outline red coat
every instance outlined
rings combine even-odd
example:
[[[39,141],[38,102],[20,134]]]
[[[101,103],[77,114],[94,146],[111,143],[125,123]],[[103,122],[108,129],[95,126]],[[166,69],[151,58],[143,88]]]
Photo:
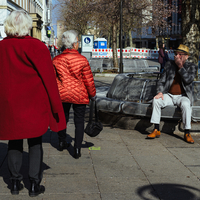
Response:
[[[61,100],[63,102],[65,102],[77,104],[88,104],[89,102],[89,97],[93,97],[96,95],[96,91],[92,72],[91,71],[90,66],[86,58],[80,54],[79,54],[77,50],[69,49],[65,49],[63,53],[57,56],[53,59],[53,64],[55,68],[57,82],[60,94]]]
[[[3,39],[0,43],[0,118],[0,140],[12,140],[30,138],[38,137],[44,134],[50,125],[51,130],[56,132],[66,128],[66,124],[62,104],[60,99],[50,54],[48,48],[39,40],[26,35],[25,37],[8,37]],[[56,119],[52,116],[57,116]]]

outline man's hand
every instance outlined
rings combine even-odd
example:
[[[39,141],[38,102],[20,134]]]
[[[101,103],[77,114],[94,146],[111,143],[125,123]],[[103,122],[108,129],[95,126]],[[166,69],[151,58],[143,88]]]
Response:
[[[175,56],[175,62],[179,69],[183,67],[184,61],[183,62],[182,57]]]
[[[156,99],[162,98],[163,101],[164,99],[163,93],[159,92],[161,93],[159,93],[153,98]]]

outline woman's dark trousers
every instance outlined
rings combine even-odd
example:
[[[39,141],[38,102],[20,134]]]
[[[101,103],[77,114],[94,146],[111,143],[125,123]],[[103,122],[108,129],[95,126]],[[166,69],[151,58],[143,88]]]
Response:
[[[74,117],[75,131],[75,138],[74,147],[77,148],[81,148],[82,140],[83,142],[84,130],[84,121],[86,106],[86,104],[79,104],[63,103],[63,106],[65,114],[66,120],[66,124],[68,123],[69,119],[69,113],[71,105],[72,105],[74,113]],[[58,132],[59,141],[61,141],[65,140],[66,136],[66,129],[63,130]]]
[[[160,69],[161,74],[164,70],[165,63],[163,62],[164,63],[160,64],[161,68]]]
[[[34,180],[38,185],[41,182],[42,178],[42,165],[43,157],[42,140],[42,136],[39,136],[41,137],[27,139],[29,148],[29,173],[28,173],[30,181]],[[21,165],[22,167],[23,146],[23,140],[9,140],[8,145],[8,167],[11,174],[11,180],[13,179],[21,181],[23,177],[20,173]]]

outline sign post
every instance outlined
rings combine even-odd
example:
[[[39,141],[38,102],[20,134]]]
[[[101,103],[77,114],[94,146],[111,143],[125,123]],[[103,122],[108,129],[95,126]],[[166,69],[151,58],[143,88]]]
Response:
[[[81,38],[81,52],[85,53],[92,52],[94,41],[94,35],[82,35]]]
[[[123,64],[122,49],[122,40],[123,36],[122,38],[123,30],[122,32],[123,17],[123,0],[121,0],[120,3],[120,64],[119,73],[123,73]]]
[[[82,35],[81,38],[81,54],[84,56],[89,60],[90,60],[92,54],[92,50],[94,45],[94,35]]]

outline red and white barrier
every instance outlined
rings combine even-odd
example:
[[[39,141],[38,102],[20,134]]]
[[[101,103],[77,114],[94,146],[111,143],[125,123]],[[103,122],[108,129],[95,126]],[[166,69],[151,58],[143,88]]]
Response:
[[[125,58],[130,58],[130,49],[122,49],[122,57]],[[120,57],[120,49],[117,49],[117,55],[119,59]]]
[[[130,54],[132,58],[144,58],[148,59],[149,55],[149,50],[145,49],[134,48],[132,49],[131,50]]]
[[[92,58],[109,58],[108,55],[109,49],[92,49]]]
[[[149,59],[154,59],[154,60],[158,59],[159,55],[158,50],[150,50],[150,55]]]
[[[168,56],[170,60],[174,60],[174,51],[173,50],[169,50],[168,52]]]
[[[109,58],[112,58],[113,54],[113,50],[112,49],[108,49],[108,53],[107,54]]]
[[[113,56],[113,50],[111,49],[92,49],[92,58],[112,58]],[[130,49],[123,49],[122,52],[123,58],[130,58]],[[117,49],[117,55],[119,59],[120,57],[120,49]]]
[[[158,50],[151,50],[145,49],[134,48],[130,49],[124,49],[122,50],[122,54],[123,58],[137,58],[150,59],[157,60],[159,55]],[[92,49],[92,58],[112,58],[113,56],[113,50],[111,49]],[[169,59],[172,60],[174,59],[174,52],[173,50],[169,50],[168,53]],[[119,59],[120,57],[120,49],[117,49],[117,55]]]

